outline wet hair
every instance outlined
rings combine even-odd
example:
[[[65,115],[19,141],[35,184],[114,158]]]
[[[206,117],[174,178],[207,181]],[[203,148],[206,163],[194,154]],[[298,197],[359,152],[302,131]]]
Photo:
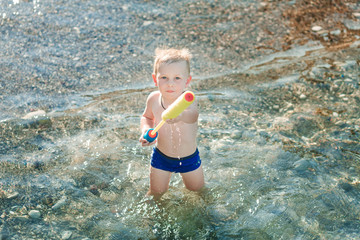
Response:
[[[188,49],[184,48],[183,49],[167,48],[162,48],[164,49],[157,48],[155,51],[154,71],[152,72],[156,75],[161,64],[166,63],[164,64],[169,64],[184,61],[186,62],[188,72],[190,75],[190,60],[192,56]]]

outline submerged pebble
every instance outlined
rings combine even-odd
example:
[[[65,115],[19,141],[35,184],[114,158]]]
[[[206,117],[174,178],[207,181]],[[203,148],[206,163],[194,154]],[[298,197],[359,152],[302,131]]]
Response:
[[[58,210],[67,204],[68,200],[66,196],[63,196],[61,199],[52,206],[52,210]]]
[[[296,161],[294,164],[294,169],[297,171],[304,171],[308,170],[311,166],[311,164],[308,160],[304,159],[303,159]]]
[[[31,218],[36,219],[37,219],[41,217],[41,215],[40,211],[36,210],[31,210],[31,212],[30,210],[28,214]]]
[[[8,193],[6,196],[8,199],[13,199],[18,197],[19,195],[19,193],[15,191],[15,192]]]
[[[303,100],[307,98],[308,97],[304,94],[302,94],[298,97]]]
[[[71,238],[72,234],[72,232],[70,231],[63,231],[61,234],[61,239],[63,240],[67,240]]]
[[[2,233],[1,231],[0,236],[0,240],[10,240],[11,239],[9,235],[6,233]]]
[[[23,115],[23,119],[29,119],[36,118],[40,116],[45,116],[46,114],[46,112],[42,110],[36,110],[38,111],[31,112],[27,114],[24,117]]]
[[[313,31],[317,32],[323,29],[322,28],[321,26],[313,26],[312,29]]]

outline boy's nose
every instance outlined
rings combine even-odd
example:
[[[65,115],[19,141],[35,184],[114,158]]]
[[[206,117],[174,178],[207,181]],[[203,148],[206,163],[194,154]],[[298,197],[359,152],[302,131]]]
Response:
[[[170,78],[168,82],[169,85],[173,85],[174,83],[174,79],[172,79]]]

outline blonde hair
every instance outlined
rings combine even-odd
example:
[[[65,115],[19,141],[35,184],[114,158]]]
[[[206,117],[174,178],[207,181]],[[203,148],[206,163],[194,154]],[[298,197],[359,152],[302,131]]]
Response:
[[[152,72],[156,75],[161,64],[165,63],[166,64],[174,63],[184,61],[186,62],[188,72],[190,75],[190,60],[192,56],[188,49],[185,48],[181,49],[167,48],[163,49],[157,48],[155,51],[154,72]]]

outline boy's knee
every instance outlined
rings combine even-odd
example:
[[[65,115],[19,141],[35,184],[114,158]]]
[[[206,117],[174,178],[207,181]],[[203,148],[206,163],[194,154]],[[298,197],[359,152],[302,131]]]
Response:
[[[197,192],[202,190],[204,186],[204,183],[203,182],[198,184],[187,186],[186,187],[187,189],[191,191]]]
[[[151,195],[155,197],[160,197],[168,191],[168,188],[150,188],[149,193],[148,191],[148,195]]]

